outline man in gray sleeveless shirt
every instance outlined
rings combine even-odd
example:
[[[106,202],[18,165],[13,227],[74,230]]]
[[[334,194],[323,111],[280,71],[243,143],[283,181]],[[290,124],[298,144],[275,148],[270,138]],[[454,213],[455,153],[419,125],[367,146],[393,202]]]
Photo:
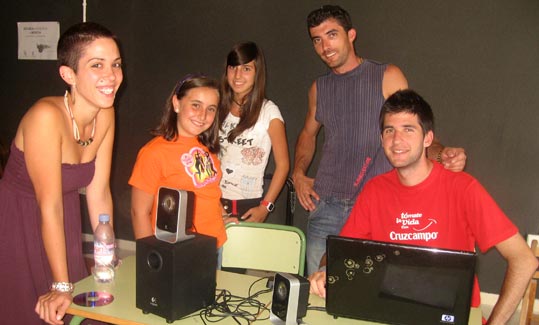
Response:
[[[325,252],[325,242],[327,235],[339,233],[349,215],[356,198],[366,181],[374,176],[388,171],[392,168],[381,149],[378,121],[380,109],[386,98],[399,89],[408,88],[407,80],[399,68],[390,64],[382,64],[356,56],[353,44],[356,36],[349,14],[344,9],[334,5],[325,5],[309,14],[307,22],[311,39],[315,50],[322,60],[331,70],[325,75],[318,78],[312,85],[309,92],[309,107],[304,126],[298,138],[296,146],[294,168],[292,176],[298,199],[301,205],[310,212],[307,233],[307,274],[317,271],[320,259]],[[460,171],[464,168],[466,157],[464,149],[444,147],[437,142],[428,148],[428,157],[443,163],[449,170]],[[315,178],[306,177],[306,173],[315,152],[317,134],[323,124],[325,132],[325,138],[319,167]]]

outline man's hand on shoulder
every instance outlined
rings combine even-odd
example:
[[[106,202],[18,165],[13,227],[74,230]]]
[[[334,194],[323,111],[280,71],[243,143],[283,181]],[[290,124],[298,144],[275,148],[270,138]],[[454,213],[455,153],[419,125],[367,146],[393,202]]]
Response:
[[[467,157],[464,148],[445,147],[440,154],[441,162],[446,169],[456,172],[462,171],[466,165],[466,161]]]

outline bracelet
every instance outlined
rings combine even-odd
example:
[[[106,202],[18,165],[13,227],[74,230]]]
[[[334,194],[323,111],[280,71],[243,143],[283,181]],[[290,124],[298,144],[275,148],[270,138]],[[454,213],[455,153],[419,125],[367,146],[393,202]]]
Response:
[[[74,286],[72,283],[68,282],[53,282],[51,286],[51,290],[65,293],[72,293],[74,290]]]
[[[436,161],[439,163],[442,163],[441,154],[442,156],[442,150],[440,150],[437,155],[436,157]]]

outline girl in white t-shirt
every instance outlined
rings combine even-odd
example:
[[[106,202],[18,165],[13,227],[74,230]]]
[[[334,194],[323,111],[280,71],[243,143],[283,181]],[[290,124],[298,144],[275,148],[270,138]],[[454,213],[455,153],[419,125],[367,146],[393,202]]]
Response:
[[[220,184],[222,192],[222,201],[225,214],[233,218],[224,222],[236,221],[263,222],[273,209],[273,204],[287,179],[289,168],[289,159],[287,142],[283,118],[277,106],[265,97],[266,70],[264,57],[260,48],[253,42],[236,44],[228,54],[222,79],[221,88],[220,130],[219,135],[221,150],[219,154],[223,176]],[[263,192],[264,176],[271,150],[273,150],[275,169],[267,193]]]

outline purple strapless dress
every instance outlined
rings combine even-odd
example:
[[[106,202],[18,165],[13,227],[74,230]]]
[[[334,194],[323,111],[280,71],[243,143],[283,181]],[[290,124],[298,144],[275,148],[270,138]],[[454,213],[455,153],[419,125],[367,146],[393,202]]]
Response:
[[[34,310],[38,297],[48,291],[52,282],[51,270],[44,248],[41,233],[41,216],[32,184],[29,177],[24,158],[24,154],[12,143],[10,156],[0,183],[0,313],[3,324],[43,324]],[[88,185],[93,177],[95,169],[95,161],[74,165],[62,164],[62,179],[64,214],[64,223],[69,277],[71,282],[75,282],[88,275],[82,252],[80,200],[78,190]]]

